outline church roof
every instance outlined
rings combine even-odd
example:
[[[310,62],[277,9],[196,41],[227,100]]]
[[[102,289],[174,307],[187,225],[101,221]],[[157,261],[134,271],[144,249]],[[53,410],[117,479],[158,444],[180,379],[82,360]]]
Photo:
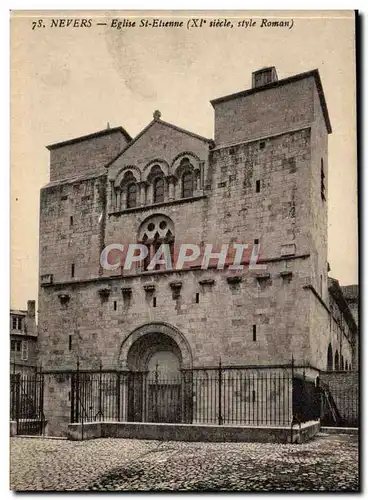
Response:
[[[119,132],[123,134],[128,141],[132,140],[131,136],[128,133],[123,127],[119,126],[120,127],[109,128],[86,135],[60,142],[56,143],[46,146],[47,150],[53,150],[64,146],[69,145],[99,137],[113,133]]]
[[[139,138],[144,135],[144,133],[156,123],[160,123],[160,124],[172,129],[183,133],[200,140],[209,144],[213,143],[213,140],[202,136],[170,123],[163,120],[159,119],[160,113],[155,111],[154,118],[129,144],[128,143],[125,147],[120,153],[107,163],[106,168],[107,168],[112,164],[124,153],[135,143],[136,143]]]

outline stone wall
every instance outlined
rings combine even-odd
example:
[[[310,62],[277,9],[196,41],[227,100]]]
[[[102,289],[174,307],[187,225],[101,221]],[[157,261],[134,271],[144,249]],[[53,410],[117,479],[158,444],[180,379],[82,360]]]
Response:
[[[70,423],[71,409],[71,387],[70,374],[66,373],[44,373],[44,405],[43,410],[46,423],[45,435],[50,436],[66,436],[68,425]]]
[[[215,114],[215,144],[229,144],[276,134],[302,128],[310,124],[314,118],[314,105],[313,92],[315,87],[314,78],[311,77],[286,85],[259,91],[242,97],[235,98],[214,104]]]
[[[125,147],[128,142],[124,134],[122,134],[120,130],[113,129],[104,131],[100,135],[89,138],[88,136],[83,140],[79,140],[75,142],[62,144],[59,146],[50,146],[50,181],[66,180],[78,176],[86,176],[97,175],[104,172],[104,168],[108,162],[120,152]]]
[[[321,381],[327,384],[333,397],[339,411],[343,419],[347,420],[350,425],[358,426],[360,412],[359,414],[359,372],[355,371],[347,372],[339,371],[341,372],[325,372],[320,374]]]

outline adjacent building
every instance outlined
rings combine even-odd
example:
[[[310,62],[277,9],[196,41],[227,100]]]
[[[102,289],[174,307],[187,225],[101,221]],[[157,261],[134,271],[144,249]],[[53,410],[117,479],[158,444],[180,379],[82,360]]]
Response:
[[[37,358],[38,354],[37,349],[37,330],[35,304],[34,300],[27,301],[27,310],[10,310],[10,353],[11,373],[15,373],[33,371],[37,364]]]

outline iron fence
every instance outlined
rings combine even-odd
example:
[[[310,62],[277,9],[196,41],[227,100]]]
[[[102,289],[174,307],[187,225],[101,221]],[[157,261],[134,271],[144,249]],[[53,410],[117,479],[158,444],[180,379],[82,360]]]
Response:
[[[156,367],[156,372],[113,371],[85,372],[78,369],[72,374],[71,385],[71,422],[88,422],[104,420],[147,422],[191,423],[261,425],[287,425],[291,423],[293,414],[293,377],[292,368],[245,368],[224,367],[220,365],[216,368],[198,368],[182,371],[175,376],[162,374]]]
[[[357,426],[359,407],[358,388],[331,392],[328,385],[305,379],[305,371],[291,365],[260,367],[227,367],[220,364],[216,367],[184,369],[174,375],[160,370],[158,364],[154,371],[137,372],[125,370],[103,370],[101,365],[98,371],[80,370],[78,362],[76,371],[49,373],[50,378],[45,378],[45,373],[12,373],[10,388],[10,418],[17,421],[17,434],[40,434],[44,432],[46,420],[43,409],[44,389],[48,403],[54,406],[47,411],[50,419],[67,409],[66,420],[75,423],[102,421],[145,422],[160,422],[200,424],[269,426],[276,425],[284,426],[320,418],[323,425],[342,425]]]
[[[43,433],[45,424],[45,420],[43,410],[44,382],[43,374],[40,372],[38,373],[12,373],[10,377],[10,419],[17,422],[17,434],[30,435],[34,434],[39,435]]]

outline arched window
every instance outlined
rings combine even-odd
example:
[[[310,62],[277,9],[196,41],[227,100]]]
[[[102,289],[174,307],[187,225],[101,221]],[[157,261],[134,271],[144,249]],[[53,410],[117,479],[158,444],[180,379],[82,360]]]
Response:
[[[165,252],[167,251],[171,254],[164,259],[168,265],[171,258],[172,267],[174,264],[174,243],[175,239],[174,234],[174,225],[172,220],[168,216],[157,214],[150,217],[143,222],[139,230],[138,237],[138,242],[144,244],[148,250],[148,254],[143,264],[143,270],[147,270],[147,268],[154,256],[160,248],[162,244],[166,244],[167,246],[161,248]],[[165,269],[165,264],[157,264],[154,270]]]
[[[327,369],[328,371],[332,371],[333,369],[333,356],[332,347],[330,343],[328,347],[327,358]]]
[[[130,183],[127,188],[127,208],[133,208],[137,206],[137,184],[135,183]]]
[[[339,357],[337,349],[335,352],[335,356],[334,365],[336,371],[339,370]]]
[[[153,187],[153,197],[154,203],[159,203],[164,202],[164,180],[162,177],[158,177],[154,180]]]
[[[194,179],[193,172],[191,171],[187,171],[183,173],[182,178],[182,198],[186,198],[191,197],[193,196],[194,186]]]

